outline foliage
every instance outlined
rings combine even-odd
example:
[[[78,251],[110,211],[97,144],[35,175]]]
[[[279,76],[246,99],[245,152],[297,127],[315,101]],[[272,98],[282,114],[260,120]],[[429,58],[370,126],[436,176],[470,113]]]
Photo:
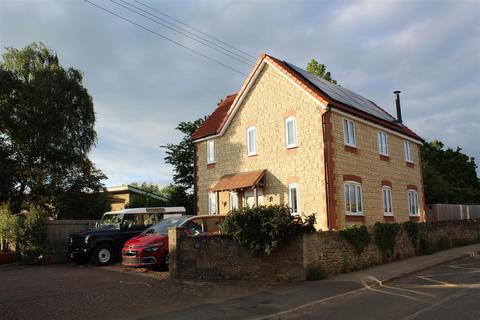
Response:
[[[230,236],[239,244],[254,254],[270,255],[275,249],[290,242],[294,238],[303,234],[315,232],[314,224],[315,220],[313,215],[306,217],[304,222],[298,217],[291,215],[291,209],[285,206],[277,206],[263,206],[251,208],[245,208],[231,211],[220,225],[220,229],[222,233]]]
[[[142,201],[144,202],[137,202],[137,200],[134,200],[135,202],[129,204],[130,208],[140,207],[167,206],[180,206],[185,207],[187,214],[193,214],[193,207],[194,203],[193,194],[187,191],[184,187],[171,184],[167,186],[162,188],[158,185],[152,183],[144,182],[140,184],[135,182],[130,185],[141,189],[164,197],[167,199],[167,203],[159,200],[151,202],[153,199],[147,200]]]
[[[376,244],[382,253],[383,260],[387,261],[393,257],[394,250],[396,241],[396,236],[401,226],[397,223],[383,223],[377,222],[374,226],[373,231],[374,237]]]
[[[13,212],[17,213],[31,203],[49,208],[55,208],[65,192],[79,192],[89,190],[98,190],[102,187],[101,180],[106,178],[103,173],[95,168],[88,155],[95,143],[96,135],[94,128],[95,116],[92,98],[82,84],[82,75],[79,70],[72,68],[65,69],[60,64],[57,55],[41,43],[34,43],[22,49],[7,48],[0,63],[0,127],[2,131],[0,135],[0,160],[7,165],[0,170],[0,190],[0,201],[9,201]]]
[[[47,212],[32,207],[24,214],[23,219],[19,224],[17,243],[21,257],[24,263],[31,264],[44,263],[46,257],[47,219]]]
[[[0,252],[8,252],[8,243],[14,243],[16,240],[17,220],[17,216],[13,215],[8,209],[7,205],[2,205],[0,208]]]
[[[72,191],[63,193],[59,199],[57,208],[57,219],[84,219],[99,220],[102,216],[104,212],[110,211],[111,207],[111,200],[106,192],[70,192]]]
[[[315,281],[325,279],[328,277],[328,273],[323,269],[319,267],[312,267],[307,270],[306,279],[308,281]]]
[[[454,150],[450,148],[445,148],[443,143],[437,140],[424,143],[421,150],[421,154],[423,165],[423,172],[426,200],[428,204],[439,203],[464,204],[480,204],[480,181],[477,175],[476,168],[475,159],[461,152],[463,150],[458,147]]]
[[[434,253],[438,251],[437,246],[436,248],[436,243],[428,239],[427,237],[423,236],[420,238],[419,245],[419,253],[423,255],[429,255]]]
[[[173,180],[176,185],[181,186],[187,190],[192,189],[194,176],[194,147],[191,136],[203,122],[206,118],[201,118],[191,122],[180,122],[176,128],[178,130],[184,135],[183,139],[177,144],[170,143],[160,147],[166,149],[166,153],[165,162],[174,166],[174,173]]]
[[[336,83],[338,82],[331,77],[331,73],[327,71],[327,69],[325,65],[320,63],[314,59],[313,59],[307,64],[306,71],[311,74],[326,80],[334,84],[338,84]]]
[[[403,224],[405,230],[409,236],[409,237],[414,248],[417,250],[418,238],[419,232],[419,228],[418,223],[412,221],[408,221]]]
[[[340,235],[344,237],[354,248],[357,254],[361,254],[368,245],[371,239],[371,236],[368,229],[365,225],[353,225],[343,229],[339,231]]]

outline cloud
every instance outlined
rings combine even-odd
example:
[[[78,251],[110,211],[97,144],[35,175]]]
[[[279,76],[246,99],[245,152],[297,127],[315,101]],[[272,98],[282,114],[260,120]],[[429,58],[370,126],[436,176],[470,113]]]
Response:
[[[392,90],[400,89],[404,119],[413,130],[428,139],[439,138],[451,147],[461,146],[467,154],[480,158],[480,150],[477,143],[480,93],[480,32],[478,3],[474,1],[367,1],[216,1],[148,2],[148,4],[234,45],[256,57],[263,51],[303,67],[312,57],[325,64],[341,85],[365,96],[395,114]],[[57,51],[63,65],[76,67],[84,72],[84,83],[94,100],[97,116],[98,145],[91,155],[94,162],[109,176],[108,185],[146,180],[166,184],[171,182],[171,167],[163,163],[164,151],[158,146],[181,140],[181,135],[175,129],[178,122],[192,120],[211,113],[220,98],[239,89],[245,77],[213,63],[80,1],[46,1],[38,2],[5,0],[0,2],[0,46],[22,47],[33,41],[41,41]],[[247,73],[250,68],[232,59],[172,32],[116,6],[109,1],[93,0],[97,3],[137,21],[142,21],[147,27]]]

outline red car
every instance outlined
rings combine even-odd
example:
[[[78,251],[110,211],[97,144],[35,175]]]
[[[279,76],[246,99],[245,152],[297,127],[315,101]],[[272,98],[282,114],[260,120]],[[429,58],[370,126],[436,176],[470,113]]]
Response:
[[[126,242],[122,251],[122,263],[124,266],[159,267],[168,268],[168,228],[173,227],[182,227],[186,229],[187,235],[214,234],[219,232],[219,228],[218,224],[223,220],[224,216],[220,215],[211,215],[191,216],[185,215],[178,217],[170,218],[166,219],[155,225],[147,229],[139,235]]]

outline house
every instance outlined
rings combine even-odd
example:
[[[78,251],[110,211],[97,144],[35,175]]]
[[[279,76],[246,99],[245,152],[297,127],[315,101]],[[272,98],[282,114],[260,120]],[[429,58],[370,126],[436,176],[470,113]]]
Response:
[[[421,171],[420,146],[423,140],[402,123],[399,98],[397,93],[397,119],[373,102],[342,87],[316,77],[290,63],[263,54],[238,93],[225,97],[210,116],[192,136],[195,148],[195,177],[194,188],[197,213],[223,214],[234,208],[257,205],[288,204],[294,214],[316,214],[317,229],[337,229],[353,224],[372,224],[378,221],[425,221],[424,191]]]
[[[111,211],[115,211],[122,210],[129,207],[132,203],[137,202],[142,203],[142,207],[150,201],[154,206],[160,206],[164,205],[169,200],[164,197],[129,185],[123,185],[121,186],[110,187],[106,189],[111,203]]]

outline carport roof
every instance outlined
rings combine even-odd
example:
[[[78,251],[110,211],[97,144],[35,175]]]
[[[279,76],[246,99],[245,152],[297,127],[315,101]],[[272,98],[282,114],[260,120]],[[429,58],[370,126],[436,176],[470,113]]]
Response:
[[[258,184],[264,176],[267,170],[256,170],[258,171],[253,171],[241,173],[225,175],[226,176],[221,177],[217,184],[213,187],[212,191],[216,191],[233,190],[251,188]]]

